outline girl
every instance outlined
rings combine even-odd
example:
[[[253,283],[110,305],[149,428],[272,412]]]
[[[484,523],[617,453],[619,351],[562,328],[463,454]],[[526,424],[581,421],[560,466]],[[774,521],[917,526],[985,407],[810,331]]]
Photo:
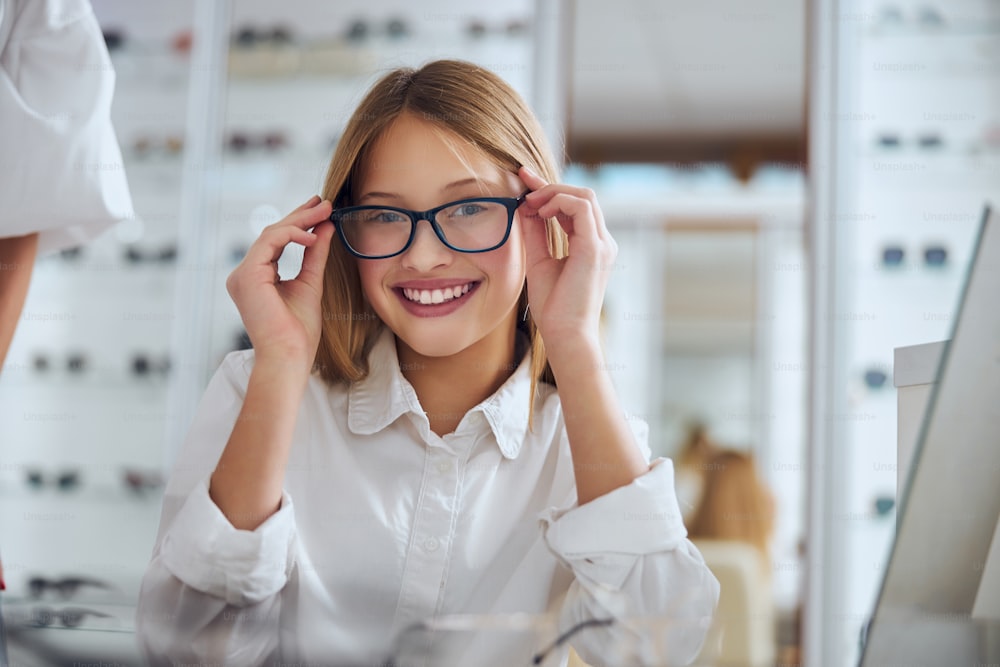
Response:
[[[321,197],[314,197],[262,233],[226,283],[253,343],[253,351],[231,353],[211,380],[166,491],[160,529],[140,595],[137,626],[145,652],[152,662],[382,664],[402,630],[443,614],[558,613],[560,629],[624,614],[663,617],[670,664],[684,664],[697,653],[717,600],[719,586],[686,536],[674,493],[670,460],[650,463],[644,424],[626,421],[603,363],[598,336],[599,312],[616,249],[592,192],[556,183],[554,162],[535,118],[517,94],[496,75],[468,63],[438,60],[420,69],[394,70],[374,85],[348,124],[333,157]],[[624,623],[603,623],[574,634],[571,643],[586,661],[606,665],[616,641],[635,641]],[[463,665],[529,665],[532,646],[475,644]],[[294,280],[279,281],[275,262],[290,241],[306,246],[301,272]]]

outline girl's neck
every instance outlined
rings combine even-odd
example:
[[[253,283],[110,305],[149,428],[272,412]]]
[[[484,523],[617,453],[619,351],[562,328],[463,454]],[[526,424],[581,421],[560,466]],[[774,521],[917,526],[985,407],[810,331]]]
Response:
[[[447,357],[430,357],[419,354],[396,337],[397,354],[402,374],[412,385],[422,407],[427,414],[431,430],[440,436],[453,432],[467,412],[494,393],[512,374],[521,359],[515,358],[516,331],[511,327],[499,327],[496,331],[458,353]]]

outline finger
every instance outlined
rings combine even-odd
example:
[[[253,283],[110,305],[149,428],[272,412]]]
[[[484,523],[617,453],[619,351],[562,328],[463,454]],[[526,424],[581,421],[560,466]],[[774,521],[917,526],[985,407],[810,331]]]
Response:
[[[332,203],[328,200],[323,200],[312,209],[309,210],[310,219],[320,218],[313,227],[323,226],[324,222],[329,221],[333,208]]]
[[[555,194],[547,201],[537,208],[538,215],[546,218],[555,217],[569,236],[591,235],[595,238],[599,237],[594,211],[594,207],[590,200],[562,192]]]
[[[255,266],[268,265],[278,260],[287,245],[294,242],[309,246],[315,238],[315,234],[293,226],[273,226],[264,230],[259,238],[249,249],[243,261],[246,266]]]
[[[322,201],[319,195],[314,195],[307,200],[307,201],[296,208],[293,212],[297,212],[314,206],[321,201]]]
[[[525,199],[528,204],[538,209],[558,194],[566,194],[589,201],[596,210],[598,207],[596,193],[589,188],[573,186],[565,184],[554,183],[545,185],[545,186],[526,195]]]
[[[303,229],[308,229],[318,224],[322,221],[329,218],[332,211],[332,205],[329,201],[323,200],[318,202],[311,206],[300,207],[281,220],[265,228],[262,233],[266,232],[270,229],[278,228],[288,226],[294,226]]]
[[[591,217],[595,223],[594,228],[599,238],[605,240],[609,235],[596,195],[590,188],[571,186],[564,184],[549,184],[525,196],[525,204],[536,209],[542,209],[555,197],[560,194],[567,195],[589,202],[591,211]],[[558,220],[567,232],[571,233],[566,224],[568,220],[563,217]]]
[[[533,170],[529,167],[523,165],[518,171],[518,175],[527,188],[533,191],[537,190],[547,185],[547,181],[542,178]]]
[[[526,264],[529,270],[539,264],[552,259],[548,246],[548,237],[546,220],[542,218],[532,209],[522,206],[518,213],[521,221],[522,232],[524,236],[526,259]]]
[[[331,243],[333,239],[334,229],[333,223],[319,223],[313,231],[314,237],[312,242],[305,250],[300,271],[298,278],[312,287],[322,294],[323,277],[330,250]]]

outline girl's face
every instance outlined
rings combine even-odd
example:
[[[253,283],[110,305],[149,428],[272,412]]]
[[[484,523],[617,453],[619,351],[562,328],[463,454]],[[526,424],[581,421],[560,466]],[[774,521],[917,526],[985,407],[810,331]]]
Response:
[[[516,214],[508,241],[497,250],[481,253],[464,253],[451,250],[440,241],[428,221],[420,220],[411,246],[402,254],[382,260],[357,259],[362,288],[373,309],[404,344],[420,355],[434,357],[452,356],[478,343],[485,344],[484,352],[512,345],[517,301],[525,281],[525,256],[519,218]],[[358,185],[354,205],[385,205],[423,211],[466,197],[518,197],[525,188],[516,174],[502,170],[469,143],[412,115],[402,114],[372,148]],[[420,302],[443,299],[444,303],[426,305]]]

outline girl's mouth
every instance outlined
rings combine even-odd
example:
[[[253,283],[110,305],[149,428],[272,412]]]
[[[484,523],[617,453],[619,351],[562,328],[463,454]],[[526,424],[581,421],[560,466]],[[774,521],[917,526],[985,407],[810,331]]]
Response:
[[[463,305],[477,289],[481,283],[476,281],[464,284],[438,289],[429,290],[401,287],[393,289],[407,311],[415,315],[423,317],[431,317],[447,315]]]
[[[411,301],[425,305],[435,305],[450,301],[467,294],[476,283],[472,282],[464,285],[431,290],[421,290],[410,288],[401,288],[404,296]]]

